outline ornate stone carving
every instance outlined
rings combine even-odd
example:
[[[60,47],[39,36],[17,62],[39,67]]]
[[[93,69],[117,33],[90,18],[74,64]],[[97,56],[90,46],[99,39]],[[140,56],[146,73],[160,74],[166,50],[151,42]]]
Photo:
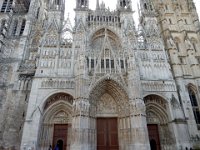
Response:
[[[70,122],[71,118],[71,116],[64,111],[61,111],[59,112],[55,115],[53,119],[53,123],[60,124],[66,124]]]
[[[135,98],[137,99],[130,100],[130,108],[131,114],[136,116],[141,115],[142,116],[146,116],[146,108],[143,100],[139,98]]]
[[[90,104],[88,100],[83,98],[80,98],[76,99],[73,103],[73,115],[88,116],[89,114]]]
[[[147,123],[150,124],[156,124],[160,123],[159,118],[152,112],[147,112]]]
[[[70,95],[64,93],[61,93],[53,95],[50,97],[49,98],[46,103],[44,107],[44,109],[46,109],[54,103],[61,100],[65,101],[72,105],[73,103],[73,97]]]
[[[174,82],[168,81],[164,82],[162,81],[142,81],[142,87],[144,91],[176,91],[176,87]]]
[[[176,47],[176,46],[173,39],[170,37],[167,39],[167,44],[168,48],[175,49]]]
[[[74,89],[75,85],[75,82],[69,79],[70,80],[62,80],[58,79],[60,80],[52,79],[48,79],[50,80],[43,80],[41,84],[41,88],[46,88],[44,89],[48,88],[52,88],[67,89]]]
[[[191,39],[186,38],[185,41],[186,46],[187,50],[192,49],[193,49],[193,46],[190,40]]]
[[[105,115],[112,114],[117,114],[117,106],[115,100],[110,95],[106,93],[106,94],[103,95],[97,103],[97,115],[98,115],[107,114]]]
[[[180,109],[180,104],[173,94],[172,93],[171,101],[171,105],[174,107],[172,108],[179,109]]]
[[[149,95],[151,96],[148,96],[148,98],[145,98],[144,101],[146,105],[150,104],[154,104],[159,105],[165,109],[167,108],[165,101],[161,98],[162,97],[151,95],[153,96]]]

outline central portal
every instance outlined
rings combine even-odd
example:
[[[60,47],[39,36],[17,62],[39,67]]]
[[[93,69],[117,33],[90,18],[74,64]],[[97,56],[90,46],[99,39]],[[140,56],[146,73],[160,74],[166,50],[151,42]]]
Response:
[[[97,150],[119,150],[118,133],[118,129],[117,118],[97,118]]]

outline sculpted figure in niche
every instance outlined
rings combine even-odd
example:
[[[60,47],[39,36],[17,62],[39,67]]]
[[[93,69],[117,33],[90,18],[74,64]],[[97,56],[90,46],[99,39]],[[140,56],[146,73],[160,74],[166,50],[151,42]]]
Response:
[[[189,49],[193,49],[193,46],[191,42],[187,37],[185,40],[186,48]]]
[[[167,40],[167,44],[168,48],[172,48],[173,49],[174,48],[175,50],[176,46],[173,39],[171,38],[173,37],[169,37]]]
[[[173,108],[178,109],[180,108],[180,105],[178,101],[172,93],[171,102],[171,106],[172,104]]]

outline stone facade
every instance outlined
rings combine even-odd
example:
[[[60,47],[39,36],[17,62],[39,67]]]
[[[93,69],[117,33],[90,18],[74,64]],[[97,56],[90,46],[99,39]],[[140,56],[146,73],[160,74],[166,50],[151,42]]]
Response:
[[[66,140],[63,149],[72,150],[96,150],[99,145],[98,141],[97,118],[117,118],[117,150],[151,150],[155,146],[162,150],[171,150],[196,149],[200,148],[200,48],[200,25],[196,9],[193,0],[176,0],[172,1],[150,0],[140,0],[140,23],[138,28],[136,29],[132,15],[132,0],[118,0],[116,10],[112,11],[105,7],[104,3],[99,4],[99,0],[96,1],[96,10],[89,9],[89,0],[76,0],[75,17],[75,27],[71,25],[69,18],[64,18],[64,0],[28,0],[2,0],[0,4],[1,11],[0,16],[0,96],[0,149],[27,150],[46,150],[50,145],[55,146],[56,138],[56,125],[67,125]]]

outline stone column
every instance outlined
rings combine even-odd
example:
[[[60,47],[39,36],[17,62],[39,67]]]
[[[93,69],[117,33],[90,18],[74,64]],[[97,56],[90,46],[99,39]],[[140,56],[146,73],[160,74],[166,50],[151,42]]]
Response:
[[[32,89],[30,95],[26,117],[26,119],[24,125],[22,138],[20,150],[27,150],[31,149],[32,150],[36,150],[39,129],[40,125],[41,115],[41,110],[38,103],[42,103],[41,102],[36,100],[38,100],[38,90],[39,84],[38,79],[35,79],[33,82]]]
[[[135,54],[131,55],[128,61],[129,66],[128,71],[129,72],[128,77],[128,82],[129,98],[130,116],[130,120],[131,140],[128,148],[126,149],[129,150],[150,150],[150,146],[149,141],[147,128],[146,115],[145,105],[144,102],[141,97],[142,93],[140,78],[139,69],[136,63],[134,55]]]
[[[146,118],[145,105],[143,100],[139,98],[134,99],[130,100],[130,109],[131,131],[131,137],[132,135],[131,143],[129,147],[129,150],[137,149],[144,150],[150,150],[149,138],[148,137],[147,125]]]
[[[73,104],[73,111],[72,128],[72,135],[71,150],[91,150],[91,144],[89,140],[90,138],[90,120],[89,113],[90,105],[88,99],[82,98],[81,97],[76,99],[75,100]]]

